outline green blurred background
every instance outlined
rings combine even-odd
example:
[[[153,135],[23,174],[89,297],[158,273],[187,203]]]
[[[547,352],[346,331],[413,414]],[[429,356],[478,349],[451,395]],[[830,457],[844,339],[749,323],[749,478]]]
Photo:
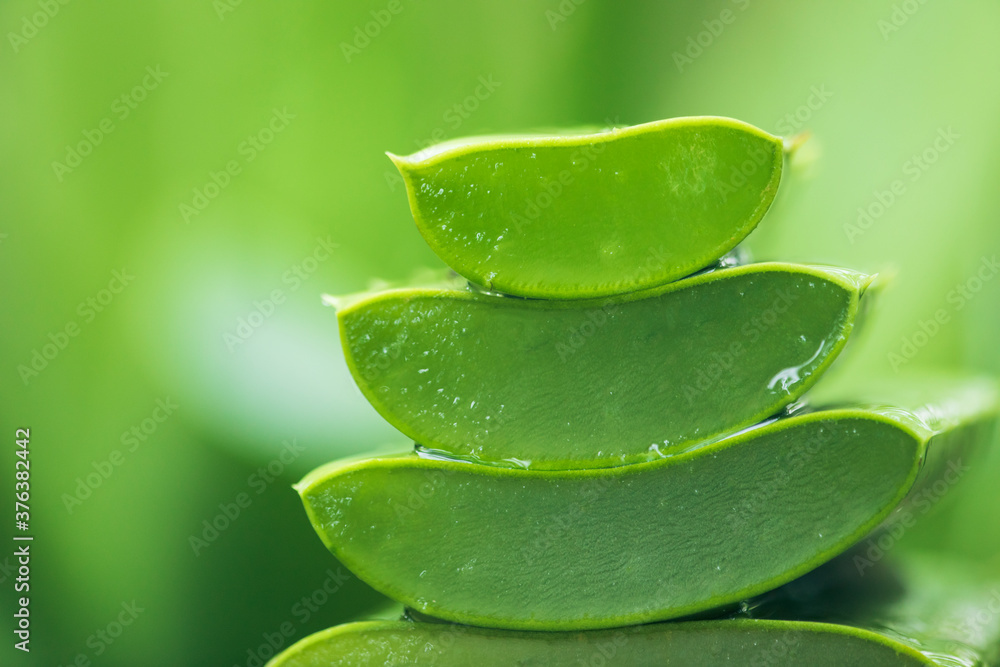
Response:
[[[432,141],[470,134],[593,124],[632,124],[673,116],[706,114],[738,117],[777,134],[812,131],[771,212],[749,240],[755,257],[841,264],[895,275],[863,337],[833,372],[852,380],[933,366],[1000,374],[1000,280],[982,267],[1000,251],[1000,5],[989,0],[805,3],[747,0],[615,3],[599,0],[491,3],[403,0],[365,3],[6,0],[0,6],[0,262],[3,326],[0,401],[5,465],[1,477],[4,543],[10,545],[14,429],[29,426],[32,434],[33,638],[30,657],[13,650],[11,547],[0,552],[6,664],[109,665],[256,665],[269,641],[283,645],[377,605],[381,598],[341,570],[313,533],[289,484],[319,462],[403,440],[361,398],[342,363],[333,311],[320,305],[320,294],[349,292],[439,265],[413,226],[402,187],[383,151],[410,153]],[[947,548],[1000,569],[998,457],[991,456],[903,540],[906,544]],[[931,335],[918,335],[940,308],[949,320]],[[131,623],[108,642],[121,615]],[[204,523],[230,524],[213,536]]]

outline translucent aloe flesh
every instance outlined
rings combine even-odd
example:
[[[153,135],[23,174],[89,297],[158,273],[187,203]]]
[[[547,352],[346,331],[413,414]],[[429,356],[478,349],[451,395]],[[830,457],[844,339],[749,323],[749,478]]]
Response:
[[[348,365],[363,393],[388,422],[428,449],[485,461],[511,462],[539,469],[596,467],[656,459],[675,448],[718,437],[773,415],[813,384],[841,350],[853,328],[860,300],[872,277],[847,270],[769,262],[711,271],[665,286],[615,298],[562,302],[508,298],[479,292],[435,289],[391,290],[356,302],[338,312]]]
[[[841,572],[817,588],[815,573],[795,582],[791,592],[777,591],[767,602],[750,602],[748,614],[774,614],[785,620],[744,618],[704,621],[684,621],[605,630],[543,633],[495,630],[430,622],[390,621],[351,623],[310,635],[277,657],[268,667],[320,667],[401,664],[452,666],[504,664],[543,665],[713,666],[720,665],[840,667],[847,664],[869,667],[942,666],[987,667],[995,664],[1000,650],[1000,615],[992,613],[1000,599],[980,578],[966,575],[954,564],[943,568],[940,558],[911,560],[905,559],[898,581],[886,582],[886,573],[867,572],[863,579],[846,561],[848,583]]]
[[[735,246],[752,231],[771,204],[780,180],[783,156],[782,140],[740,121],[722,118],[699,117],[671,119],[589,135],[472,139],[444,145],[406,157],[390,156],[402,174],[417,227],[437,255],[469,281],[512,295],[558,299],[593,297],[637,290],[675,280],[703,268]]]
[[[807,665],[811,667],[857,665],[868,667],[916,667],[934,664],[912,649],[877,634],[845,626],[773,621],[736,620],[658,624],[633,628],[575,633],[532,633],[393,621],[351,623],[317,633],[299,642],[268,667],[373,667],[385,665],[431,665],[465,667],[472,665],[537,665],[574,667],[593,664],[638,667],[675,667],[738,665]]]
[[[995,396],[987,395],[951,414],[948,403],[922,412],[937,415],[932,423],[899,409],[837,409],[790,417],[676,456],[642,464],[594,470],[535,471],[405,456],[326,466],[313,472],[297,486],[314,527],[332,552],[355,574],[381,592],[421,612],[450,621],[497,628],[547,630],[603,628],[675,618],[733,603],[779,586],[837,555],[877,526],[912,488],[929,448],[935,463],[924,470],[938,473],[951,453],[961,456],[992,435]]]

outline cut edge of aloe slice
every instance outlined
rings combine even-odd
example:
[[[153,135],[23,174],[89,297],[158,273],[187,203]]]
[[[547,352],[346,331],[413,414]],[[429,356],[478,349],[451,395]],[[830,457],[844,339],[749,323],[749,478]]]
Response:
[[[610,303],[621,304],[656,297],[714,280],[763,271],[791,271],[811,274],[815,277],[837,283],[847,291],[856,291],[861,295],[871,288],[878,288],[882,283],[879,273],[869,273],[831,265],[770,261],[748,263],[701,271],[672,282],[626,293],[582,299],[560,300],[525,298],[506,294],[463,288],[464,279],[442,276],[436,281],[425,281],[420,284],[398,286],[343,295],[324,295],[324,303],[334,307],[339,315],[344,315],[380,300],[403,296],[451,296],[470,300],[484,296],[528,306],[542,308],[578,309],[583,310]]]
[[[383,455],[356,455],[328,462],[312,470],[293,486],[301,495],[327,477],[359,468],[376,466],[385,463],[391,464],[403,459],[450,467],[457,471],[472,470],[495,476],[514,475],[537,475],[567,477],[595,477],[626,471],[637,471],[641,469],[680,464],[685,460],[737,446],[760,435],[762,431],[772,431],[786,429],[814,421],[845,419],[863,419],[881,422],[906,431],[908,435],[925,446],[932,436],[951,428],[952,420],[946,420],[943,425],[936,427],[910,409],[888,407],[839,407],[814,411],[760,423],[726,437],[693,446],[668,456],[627,465],[572,469],[541,470],[489,465],[462,459],[421,456],[418,452],[388,452]],[[970,422],[989,413],[994,403],[980,402],[981,408],[967,415],[962,422]]]
[[[699,126],[724,127],[746,132],[775,146],[771,176],[764,191],[765,196],[732,235],[730,243],[714,259],[724,254],[740,243],[756,228],[775,200],[783,171],[786,151],[783,139],[748,123],[733,118],[717,116],[689,116],[666,119],[620,128],[611,128],[597,133],[561,135],[557,134],[534,136],[505,135],[459,138],[423,149],[407,156],[386,153],[399,172],[406,186],[408,204],[419,231],[436,256],[472,282],[485,288],[516,296],[557,300],[573,300],[621,294],[679,280],[711,264],[712,257],[694,257],[682,268],[658,279],[640,285],[634,281],[621,284],[612,289],[595,285],[577,294],[559,288],[536,286],[531,287],[519,286],[505,279],[498,280],[483,275],[475,263],[469,263],[440,243],[438,237],[430,233],[413,185],[411,169],[432,168],[442,162],[468,155],[492,150],[538,146],[543,144],[548,147],[571,147],[605,143],[652,131],[664,130],[676,126]]]
[[[771,416],[803,395],[822,377],[839,356],[851,337],[864,294],[880,286],[877,273],[870,274],[840,267],[782,262],[763,262],[746,264],[706,271],[678,281],[631,293],[602,298],[558,301],[520,298],[456,288],[460,286],[452,280],[445,285],[406,287],[351,295],[345,298],[328,297],[326,302],[337,307],[338,325],[345,361],[356,384],[373,407],[391,426],[432,452],[459,460],[500,467],[520,467],[508,459],[499,460],[475,457],[452,451],[438,443],[428,439],[386,404],[364,376],[351,348],[344,320],[356,311],[370,307],[384,300],[427,298],[445,298],[468,301],[494,299],[498,307],[512,306],[543,309],[589,310],[613,303],[617,306],[640,300],[660,297],[669,293],[697,287],[708,282],[736,278],[746,274],[769,272],[794,272],[807,274],[838,285],[852,295],[844,320],[845,328],[823,360],[809,376],[775,408],[762,410],[735,424],[729,433],[737,433]],[[563,470],[612,467],[623,464],[619,461],[594,457],[566,462],[537,465],[537,469]],[[646,451],[624,461],[627,465],[658,460],[660,455]],[[699,439],[695,445],[723,439],[725,433]],[[675,451],[683,451],[690,443],[681,443]]]
[[[730,117],[703,115],[678,117],[621,127],[611,127],[593,132],[588,131],[577,133],[502,134],[461,137],[445,141],[404,156],[397,155],[387,150],[386,154],[397,167],[419,165],[428,166],[466,154],[506,148],[530,147],[539,145],[567,147],[583,146],[670,128],[674,126],[720,126],[739,130],[773,143],[784,150],[784,142],[780,136],[773,135],[749,123]]]

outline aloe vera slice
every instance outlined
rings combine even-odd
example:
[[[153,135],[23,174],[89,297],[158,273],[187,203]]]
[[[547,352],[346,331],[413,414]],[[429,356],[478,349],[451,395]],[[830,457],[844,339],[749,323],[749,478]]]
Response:
[[[936,464],[925,467],[926,478],[954,456],[967,456],[971,447],[991,438],[997,398],[990,387],[979,387],[961,403],[946,401],[914,413],[898,409],[836,409],[789,417],[684,453],[647,463],[594,470],[537,471],[407,456],[331,465],[315,470],[296,486],[318,535],[345,566],[380,592],[425,614],[460,623],[511,629],[556,630],[602,628],[675,618],[727,605],[774,588],[834,557],[876,527],[912,488],[929,448]]]
[[[861,297],[872,277],[848,270],[779,263],[763,263],[716,270],[643,292],[606,299],[567,302],[518,299],[477,292],[439,289],[405,289],[382,292],[342,308],[338,313],[346,360],[362,392],[389,423],[426,448],[488,462],[510,462],[539,469],[606,466],[656,459],[674,449],[718,437],[773,415],[808,389],[840,352],[852,330]]]
[[[336,665],[433,664],[441,667],[500,664],[544,665],[713,666],[720,665],[841,667],[848,664],[868,667],[939,666],[984,666],[994,664],[1000,652],[1000,614],[990,612],[1000,606],[999,586],[989,590],[988,579],[973,578],[939,558],[913,560],[905,559],[898,590],[887,595],[884,587],[872,581],[872,571],[844,591],[844,583],[838,575],[817,590],[811,574],[795,583],[795,598],[780,600],[782,620],[745,619],[674,622],[606,630],[543,633],[495,630],[446,624],[399,621],[350,623],[317,633],[296,643],[270,663],[268,667],[332,667]],[[755,606],[749,613],[773,613],[774,601]],[[811,620],[798,620],[797,613]]]
[[[316,633],[296,643],[267,667],[374,667],[384,665],[431,665],[465,667],[469,665],[544,665],[548,666],[615,665],[634,667],[702,667],[737,665],[835,667],[860,664],[866,667],[914,667],[944,665],[975,665],[979,663],[936,662],[903,643],[871,631],[842,625],[780,621],[729,620],[658,624],[615,630],[581,632],[534,633],[394,621],[349,623]]]
[[[694,117],[672,119],[582,136],[519,137],[472,139],[449,143],[405,157],[390,156],[404,178],[417,227],[439,258],[472,282],[512,295],[558,299],[591,297],[628,292],[672,281],[701,269],[730,250],[753,230],[774,199],[782,171],[783,141],[743,122],[725,118]]]
[[[872,632],[844,626],[776,621],[729,620],[646,625],[639,628],[582,632],[533,633],[396,621],[350,623],[316,633],[296,643],[267,667],[373,667],[385,665],[430,665],[465,667],[472,665],[542,665],[551,666],[608,665],[666,667],[750,665],[798,665],[842,667],[846,665],[863,665],[867,667],[917,667],[935,664],[913,649]]]

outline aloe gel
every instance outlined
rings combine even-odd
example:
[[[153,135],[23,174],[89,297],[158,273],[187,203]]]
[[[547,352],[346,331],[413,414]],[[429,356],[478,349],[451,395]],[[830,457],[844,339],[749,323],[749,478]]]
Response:
[[[944,400],[912,408],[842,408],[812,412],[773,421],[720,441],[652,462],[604,469],[541,471],[496,467],[408,455],[326,466],[311,473],[297,487],[316,531],[337,558],[372,587],[422,613],[459,623],[507,629],[556,630],[605,628],[675,618],[724,606],[777,587],[835,557],[877,527],[911,492],[947,473],[947,463],[982,448],[994,435],[997,397],[990,386],[972,382],[961,405]]]
[[[462,276],[489,289],[518,296],[557,299],[589,298],[639,290],[675,280],[705,267],[730,250],[753,230],[774,200],[784,161],[782,140],[745,123],[726,118],[694,117],[673,119],[579,136],[497,137],[452,142],[405,157],[390,155],[404,179],[416,225],[434,252]]]
[[[800,397],[838,356],[853,329],[860,302],[873,277],[848,270],[767,262],[712,271],[659,288],[607,299],[566,302],[514,299],[463,289],[394,289],[360,299],[338,312],[345,357],[359,387],[386,420],[426,449],[481,462],[546,469],[597,467],[652,460],[757,423]]]

